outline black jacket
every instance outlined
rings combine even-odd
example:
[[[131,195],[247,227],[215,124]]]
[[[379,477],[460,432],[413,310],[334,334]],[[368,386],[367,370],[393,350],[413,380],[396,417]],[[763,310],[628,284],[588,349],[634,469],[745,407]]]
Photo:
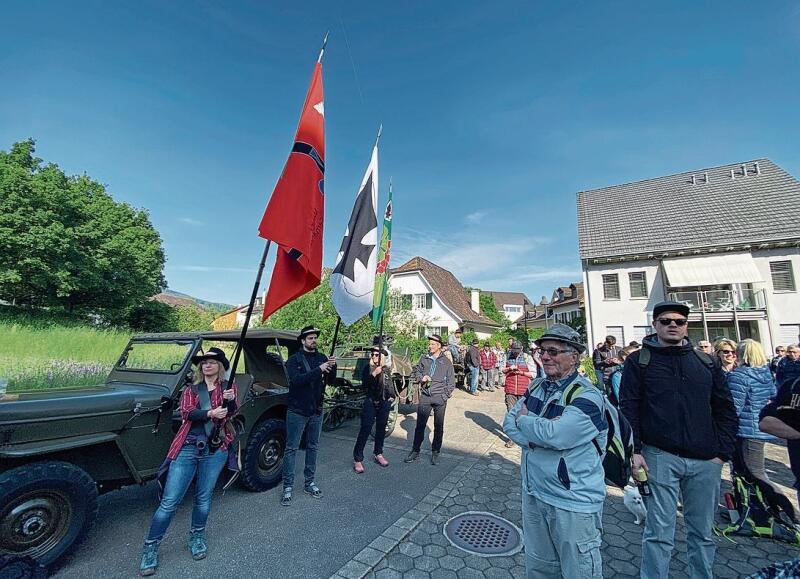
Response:
[[[632,353],[625,361],[620,396],[620,408],[632,426],[636,453],[640,453],[643,443],[682,457],[708,460],[718,457],[727,462],[733,454],[738,421],[726,376],[715,358],[711,368],[694,352],[692,345],[687,339],[685,345],[664,347],[654,337],[645,339],[643,346],[650,351],[650,360],[644,369],[639,362],[641,351]]]
[[[289,399],[288,410],[307,417],[322,413],[322,406],[325,387],[323,374],[319,366],[327,360],[327,356],[318,352],[305,352],[302,348],[287,359],[286,365],[289,378]],[[307,370],[302,358],[305,357],[311,371]],[[335,372],[335,367],[329,373]]]
[[[373,401],[377,402],[395,398],[395,392],[390,370],[387,366],[382,366],[382,373],[376,377],[371,374],[375,366],[367,364],[362,371],[361,382],[366,389],[366,393]]]
[[[480,368],[480,352],[477,346],[473,345],[470,345],[467,351],[466,358],[466,366],[471,367]]]

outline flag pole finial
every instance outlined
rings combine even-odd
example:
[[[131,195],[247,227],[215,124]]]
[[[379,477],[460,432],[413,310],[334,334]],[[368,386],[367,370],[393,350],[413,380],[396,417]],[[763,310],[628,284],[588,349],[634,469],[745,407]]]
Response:
[[[329,33],[329,31],[326,31],[325,38],[324,36],[322,47],[320,51],[318,59],[318,63],[321,63],[323,58],[324,53],[328,39]]]
[[[379,126],[378,132],[377,134],[375,146],[377,147],[382,134],[382,122]]]

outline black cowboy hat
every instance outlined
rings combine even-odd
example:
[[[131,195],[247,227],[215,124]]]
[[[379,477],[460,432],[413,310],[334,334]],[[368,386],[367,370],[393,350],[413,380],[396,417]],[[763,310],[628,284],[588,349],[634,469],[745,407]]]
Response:
[[[313,326],[314,325],[310,325],[303,328],[298,336],[298,340],[302,340],[309,335],[314,334],[318,337],[320,335],[321,331]]]
[[[440,335],[436,334],[432,334],[427,336],[428,341],[432,340],[437,342],[441,344],[439,345],[444,345],[443,341]]]
[[[378,347],[379,346],[375,345],[370,348],[370,352],[372,353],[376,353],[377,352],[382,354],[383,355],[388,356],[388,352],[386,349]]]
[[[192,357],[192,363],[198,365],[202,363],[202,361],[209,359],[215,360],[220,363],[226,371],[231,367],[225,353],[220,348],[212,347],[205,353],[199,353]]]

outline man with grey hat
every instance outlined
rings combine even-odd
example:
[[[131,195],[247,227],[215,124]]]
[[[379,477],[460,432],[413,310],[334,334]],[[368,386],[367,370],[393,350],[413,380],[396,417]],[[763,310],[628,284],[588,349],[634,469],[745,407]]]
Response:
[[[606,490],[602,462],[608,431],[602,393],[577,371],[582,353],[586,348],[577,332],[564,324],[555,324],[537,341],[545,376],[534,380],[523,397],[506,415],[503,426],[507,435],[522,448],[521,468],[523,489],[522,506],[527,579],[566,577],[602,578],[601,545],[601,519]]]
[[[412,450],[407,457],[404,462],[409,463],[416,461],[419,457],[422,443],[425,437],[425,431],[430,414],[434,413],[434,432],[432,444],[431,464],[437,464],[443,441],[444,424],[447,402],[451,396],[455,387],[455,377],[452,362],[442,353],[443,343],[441,336],[433,334],[428,337],[428,347],[429,353],[423,356],[413,370],[411,376],[411,380],[420,384],[420,395],[417,410],[417,417]]]
[[[316,461],[322,425],[322,409],[325,381],[329,375],[335,375],[336,361],[334,357],[328,357],[317,351],[317,343],[320,331],[312,326],[307,326],[302,329],[298,338],[301,344],[300,349],[290,356],[285,364],[289,378],[289,401],[286,421],[287,427],[287,438],[283,466],[283,494],[281,500],[281,505],[288,506],[292,503],[296,456],[304,431],[307,435],[305,456],[304,482],[304,492],[315,498],[322,498],[322,493],[315,481]]]
[[[642,349],[629,355],[624,366],[620,396],[620,409],[631,425],[634,439],[633,475],[644,469],[652,495],[644,497],[647,510],[646,526],[643,534],[641,575],[642,579],[667,579],[673,549],[678,497],[680,491],[683,504],[683,516],[687,534],[689,575],[694,578],[711,578],[715,553],[713,524],[718,502],[722,464],[732,458],[738,421],[726,377],[717,359],[695,349],[687,337],[690,308],[683,303],[666,301],[654,306],[652,322],[657,334],[644,338]]]

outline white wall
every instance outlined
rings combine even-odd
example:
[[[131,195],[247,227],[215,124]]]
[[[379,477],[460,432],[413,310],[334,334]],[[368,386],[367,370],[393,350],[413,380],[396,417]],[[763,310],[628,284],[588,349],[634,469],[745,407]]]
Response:
[[[587,324],[587,334],[590,347],[603,341],[606,335],[606,328],[610,326],[623,326],[625,344],[641,339],[635,327],[651,326],[650,312],[655,304],[665,299],[662,275],[658,260],[639,260],[641,261],[584,266],[584,293]],[[643,298],[630,298],[629,272],[640,272],[645,271],[649,297]],[[618,275],[620,300],[604,300],[602,275],[615,273]]]
[[[450,333],[459,327],[459,321],[445,306],[424,279],[418,272],[393,274],[389,278],[389,290],[405,294],[416,294],[433,293],[432,309],[412,309],[411,312],[419,321],[427,326],[446,326]]]
[[[765,283],[755,287],[764,287],[766,293],[769,321],[769,328],[766,323],[759,323],[762,339],[769,353],[774,351],[774,346],[781,345],[781,324],[800,324],[800,293],[796,290],[800,290],[800,249],[795,247],[769,250],[752,250],[752,255]],[[769,263],[773,261],[787,261],[791,261],[796,291],[775,293],[773,286]],[[794,342],[799,340],[795,335]],[[771,336],[771,340],[767,339]]]

